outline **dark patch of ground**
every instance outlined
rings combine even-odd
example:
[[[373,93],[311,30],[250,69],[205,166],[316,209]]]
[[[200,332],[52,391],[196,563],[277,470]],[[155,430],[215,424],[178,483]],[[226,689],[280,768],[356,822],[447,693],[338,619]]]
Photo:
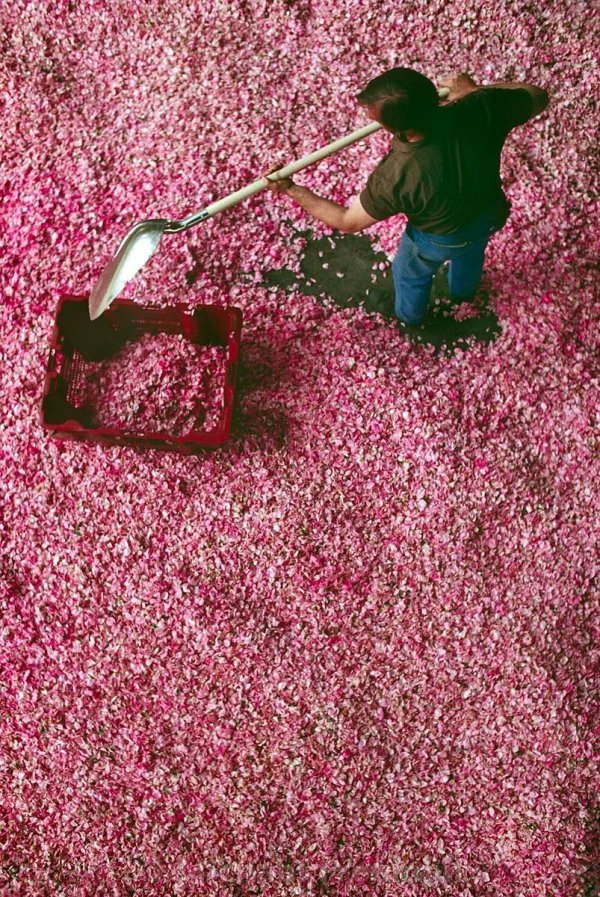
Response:
[[[324,300],[328,298],[341,307],[363,307],[366,312],[379,314],[391,320],[397,320],[394,311],[394,291],[389,262],[385,253],[376,250],[367,234],[352,235],[334,232],[331,236],[315,238],[313,230],[295,231],[294,238],[303,240],[299,266],[301,274],[297,274],[285,268],[264,271],[262,286],[273,287],[290,292],[295,291]],[[488,294],[482,289],[468,307],[453,305],[448,298],[446,265],[435,276],[429,309],[421,326],[406,329],[399,325],[399,331],[414,341],[433,346],[437,352],[443,347],[447,353],[455,348],[464,349],[473,341],[491,343],[500,332],[498,319],[487,307]]]

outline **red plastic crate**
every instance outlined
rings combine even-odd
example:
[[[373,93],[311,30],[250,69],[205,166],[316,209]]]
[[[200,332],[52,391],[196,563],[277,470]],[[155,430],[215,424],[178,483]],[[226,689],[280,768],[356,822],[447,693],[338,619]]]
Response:
[[[224,444],[230,435],[241,333],[242,313],[239,308],[231,306],[204,305],[191,309],[179,305],[165,308],[147,307],[129,300],[117,299],[101,317],[92,322],[89,318],[87,296],[62,296],[58,304],[44,385],[41,415],[41,425],[55,437],[61,439],[90,440],[107,444],[123,444],[189,453]],[[225,347],[226,356],[223,409],[218,424],[211,429],[193,429],[181,437],[160,431],[143,431],[133,434],[120,427],[97,426],[94,417],[95,409],[79,403],[77,397],[88,374],[90,363],[102,361],[116,355],[125,344],[139,338],[146,333],[180,334],[196,345]]]

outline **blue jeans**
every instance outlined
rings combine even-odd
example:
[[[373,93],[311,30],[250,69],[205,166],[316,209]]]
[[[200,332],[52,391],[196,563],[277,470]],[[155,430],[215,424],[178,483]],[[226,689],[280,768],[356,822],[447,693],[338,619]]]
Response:
[[[395,311],[398,318],[407,323],[419,323],[425,315],[434,276],[444,261],[450,261],[448,277],[449,292],[452,298],[468,299],[473,297],[479,283],[483,269],[485,250],[490,237],[503,226],[506,220],[508,208],[496,203],[471,223],[452,234],[443,236],[428,234],[408,225],[403,235],[392,263],[392,272],[395,290]]]

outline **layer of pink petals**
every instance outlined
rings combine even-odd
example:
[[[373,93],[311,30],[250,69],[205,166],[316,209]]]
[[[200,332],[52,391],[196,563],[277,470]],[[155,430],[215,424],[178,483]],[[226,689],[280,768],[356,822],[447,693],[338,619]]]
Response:
[[[594,305],[593,99],[596,85],[586,4],[371,3],[348,0],[210,2],[153,0],[140,6],[97,0],[50,5],[16,0],[1,13],[2,129],[2,341],[0,653],[0,891],[22,897],[123,895],[473,897],[576,897],[596,882],[598,612],[594,594],[597,540],[597,329]],[[38,414],[49,336],[59,294],[89,290],[129,226],[142,218],[182,216],[365,122],[353,97],[371,76],[391,65],[413,65],[434,78],[465,69],[481,82],[526,78],[550,90],[550,110],[509,139],[502,167],[514,214],[488,250],[486,283],[503,331],[495,343],[446,356],[409,344],[382,318],[259,286],[268,267],[297,267],[306,215],[284,199],[261,195],[183,235],[170,235],[124,295],[159,304],[218,302],[239,305],[245,313],[237,422],[228,447],[197,457],[53,441],[40,430]],[[379,133],[297,178],[336,201],[349,201],[388,146]],[[399,218],[370,231],[380,247],[392,254],[403,226]]]

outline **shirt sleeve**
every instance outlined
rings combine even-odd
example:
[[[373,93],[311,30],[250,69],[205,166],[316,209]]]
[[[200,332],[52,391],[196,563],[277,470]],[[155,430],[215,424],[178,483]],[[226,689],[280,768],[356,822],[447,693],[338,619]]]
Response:
[[[533,99],[527,90],[520,88],[485,87],[471,95],[475,96],[479,93],[485,100],[487,106],[491,126],[495,131],[504,135],[508,134],[511,129],[528,121],[533,111]]]
[[[403,211],[394,194],[395,180],[392,159],[392,153],[388,153],[377,166],[369,177],[366,185],[360,194],[360,200],[363,207],[370,216],[378,220],[384,220]]]

